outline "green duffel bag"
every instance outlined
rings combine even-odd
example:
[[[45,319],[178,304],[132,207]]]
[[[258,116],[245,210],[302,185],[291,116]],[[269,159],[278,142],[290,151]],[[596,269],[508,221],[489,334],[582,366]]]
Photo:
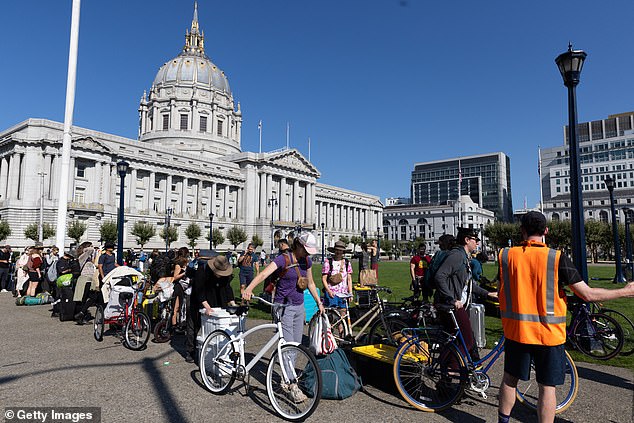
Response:
[[[45,304],[42,298],[32,297],[26,297],[25,302],[24,300],[24,305],[38,305]]]
[[[66,274],[64,274],[58,277],[56,281],[56,284],[58,288],[64,287],[68,287],[72,285],[72,281],[73,275],[70,273]]]
[[[26,296],[23,296],[16,298],[16,305],[18,306],[25,305],[25,301],[27,297]]]

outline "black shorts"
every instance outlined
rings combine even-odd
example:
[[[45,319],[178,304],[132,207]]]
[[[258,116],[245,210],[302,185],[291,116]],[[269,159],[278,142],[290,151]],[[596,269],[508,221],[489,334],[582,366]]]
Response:
[[[512,376],[522,380],[529,380],[532,361],[535,365],[536,380],[540,385],[552,386],[563,385],[565,376],[565,354],[564,345],[552,346],[532,345],[519,343],[508,339],[505,340],[505,350],[504,371]]]

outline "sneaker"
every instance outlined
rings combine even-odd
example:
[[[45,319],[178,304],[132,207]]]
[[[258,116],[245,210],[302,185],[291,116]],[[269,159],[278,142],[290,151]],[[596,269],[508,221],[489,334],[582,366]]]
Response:
[[[74,320],[78,321],[82,321],[86,315],[81,311],[74,315]]]
[[[3,293],[10,292],[8,290],[4,289],[3,288],[0,292]]]
[[[196,361],[194,357],[190,354],[188,352],[185,357],[185,361],[188,363],[195,363]]]
[[[300,403],[305,401],[309,398],[304,394],[296,383],[294,383],[289,386],[289,391],[291,399],[296,403]]]

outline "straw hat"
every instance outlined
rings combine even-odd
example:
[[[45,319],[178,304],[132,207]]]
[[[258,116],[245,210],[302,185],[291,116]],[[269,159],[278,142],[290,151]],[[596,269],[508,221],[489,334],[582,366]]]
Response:
[[[344,242],[340,241],[336,241],[334,245],[335,246],[329,247],[326,249],[330,252],[335,253],[339,251],[346,253],[346,252],[350,252],[352,250],[346,249],[346,245]]]
[[[233,272],[233,267],[229,262],[226,256],[222,255],[218,255],[211,259],[206,262],[209,267],[217,277],[225,277],[231,275]]]

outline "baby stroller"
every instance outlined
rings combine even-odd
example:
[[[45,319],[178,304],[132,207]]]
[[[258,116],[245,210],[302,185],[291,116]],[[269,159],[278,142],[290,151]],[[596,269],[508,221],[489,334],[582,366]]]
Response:
[[[145,281],[142,274],[134,269],[126,266],[119,266],[112,271],[103,279],[102,295],[109,300],[105,307],[97,306],[94,321],[94,336],[97,341],[102,342],[105,324],[109,324],[116,332],[126,347],[133,350],[140,350],[147,344],[151,330],[150,321],[146,314],[141,311],[141,306]]]

